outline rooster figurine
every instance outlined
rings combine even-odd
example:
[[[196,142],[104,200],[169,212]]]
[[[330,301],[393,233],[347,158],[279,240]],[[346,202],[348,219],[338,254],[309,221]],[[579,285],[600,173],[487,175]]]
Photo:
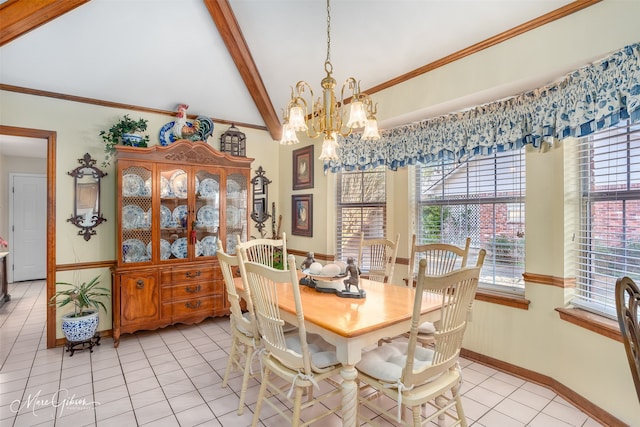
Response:
[[[193,141],[205,141],[212,135],[214,126],[213,122],[209,117],[199,116],[191,124],[187,120],[187,115],[186,110],[190,107],[186,104],[179,104],[177,108],[176,119],[172,128],[171,132],[176,139],[185,139]]]

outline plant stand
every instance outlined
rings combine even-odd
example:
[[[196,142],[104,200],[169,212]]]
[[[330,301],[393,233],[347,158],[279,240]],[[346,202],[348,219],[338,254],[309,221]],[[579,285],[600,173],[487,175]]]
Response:
[[[100,345],[100,341],[101,337],[97,332],[94,336],[86,340],[80,341],[67,341],[65,345],[66,352],[70,352],[70,356],[71,358],[76,350],[83,350],[88,348],[92,354],[93,350],[93,347]]]

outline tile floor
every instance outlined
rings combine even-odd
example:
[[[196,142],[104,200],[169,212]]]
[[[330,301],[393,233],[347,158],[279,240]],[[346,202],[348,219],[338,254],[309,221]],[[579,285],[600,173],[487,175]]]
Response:
[[[221,387],[230,341],[228,318],[210,319],[198,325],[170,327],[157,331],[123,335],[119,348],[113,348],[113,339],[104,339],[92,354],[88,350],[76,352],[72,358],[62,348],[46,349],[45,315],[46,297],[44,281],[18,283],[9,285],[12,301],[0,308],[0,425],[5,426],[155,426],[224,426],[241,427],[250,426],[259,384],[253,380],[247,396],[246,409],[241,417],[236,415],[240,378],[236,372],[227,389]],[[599,426],[596,422],[548,389],[467,360],[463,360],[463,403],[470,427],[543,426]],[[285,420],[264,406],[260,426],[284,426]],[[340,426],[339,416],[333,415],[316,424],[323,426]]]

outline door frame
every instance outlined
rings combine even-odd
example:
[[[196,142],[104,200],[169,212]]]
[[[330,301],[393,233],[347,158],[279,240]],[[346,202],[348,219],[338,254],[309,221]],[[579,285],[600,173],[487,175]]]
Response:
[[[56,144],[57,132],[53,131],[0,125],[0,134],[45,139],[47,140],[47,205],[46,260],[46,297],[48,302],[55,293],[56,271],[56,214],[55,210],[56,168]],[[52,348],[56,346],[56,307],[47,304],[47,332],[47,348]]]

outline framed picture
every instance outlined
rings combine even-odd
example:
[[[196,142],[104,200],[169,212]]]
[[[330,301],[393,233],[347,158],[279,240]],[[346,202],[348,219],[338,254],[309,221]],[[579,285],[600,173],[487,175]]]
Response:
[[[313,231],[313,194],[305,194],[303,195],[292,195],[292,234],[301,236],[312,237]]]
[[[306,189],[310,189],[314,187],[314,145],[309,145],[309,146],[293,151],[293,190]]]

